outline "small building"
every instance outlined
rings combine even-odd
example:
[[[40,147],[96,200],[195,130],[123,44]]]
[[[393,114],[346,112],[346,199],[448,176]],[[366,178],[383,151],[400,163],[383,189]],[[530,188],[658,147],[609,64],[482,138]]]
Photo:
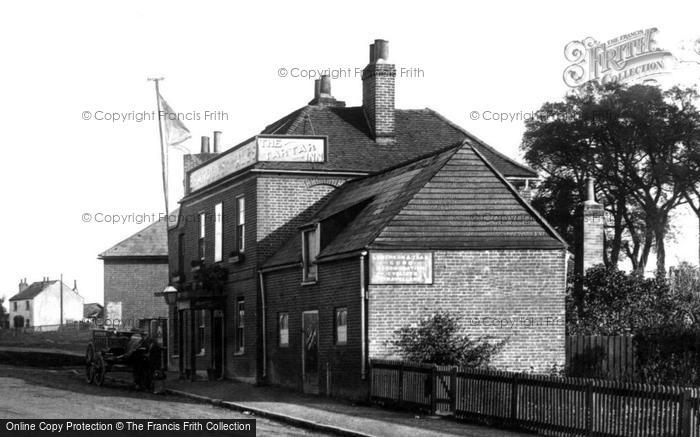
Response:
[[[41,281],[35,282],[29,285],[24,278],[19,284],[19,292],[9,299],[10,306],[9,313],[10,326],[14,328],[30,328],[45,330],[56,330],[62,324],[78,322],[83,318],[83,297],[78,293],[76,283],[72,288],[59,280],[52,280],[45,278]]]
[[[203,138],[201,159],[185,158],[185,192],[177,222],[169,229],[170,282],[178,291],[170,306],[172,357],[178,359],[180,373],[193,379],[228,377],[250,382],[284,385],[308,392],[360,397],[367,395],[369,359],[398,356],[388,343],[395,328],[415,322],[439,309],[452,309],[465,315],[465,333],[509,339],[495,366],[510,370],[542,370],[564,363],[565,328],[566,244],[519,194],[538,174],[506,156],[431,109],[395,109],[394,104],[396,66],[388,62],[388,42],[379,39],[370,46],[370,60],[362,75],[362,106],[349,107],[332,96],[329,77],[316,81],[311,102],[269,125],[262,132],[221,153],[214,135],[214,154],[210,154],[208,140]]]
[[[168,308],[162,297],[156,297],[153,293],[161,291],[168,285],[168,268],[167,235],[165,219],[153,223],[101,253],[97,257],[103,261],[104,271],[104,324],[110,326],[120,326],[126,328],[140,328],[147,321],[167,318]]]

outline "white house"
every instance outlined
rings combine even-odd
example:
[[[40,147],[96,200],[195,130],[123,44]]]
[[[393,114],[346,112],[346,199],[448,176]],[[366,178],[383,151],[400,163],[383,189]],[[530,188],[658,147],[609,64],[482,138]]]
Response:
[[[19,283],[19,293],[9,299],[10,326],[15,328],[32,327],[43,327],[47,330],[57,329],[61,322],[61,314],[64,324],[82,320],[84,299],[78,292],[76,286],[70,287],[58,280],[45,279],[28,285],[25,278]]]

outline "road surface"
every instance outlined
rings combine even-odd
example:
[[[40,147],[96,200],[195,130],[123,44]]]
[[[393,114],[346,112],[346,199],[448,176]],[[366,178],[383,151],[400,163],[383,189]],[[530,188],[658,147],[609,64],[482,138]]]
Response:
[[[33,418],[54,419],[74,418],[79,419],[172,419],[248,419],[252,416],[218,407],[196,403],[172,396],[150,394],[135,390],[127,385],[108,380],[107,386],[99,387],[87,384],[78,370],[63,369],[57,370],[19,367],[0,365],[0,418],[7,419]],[[329,435],[310,431],[262,418],[256,418],[257,436],[320,436]]]

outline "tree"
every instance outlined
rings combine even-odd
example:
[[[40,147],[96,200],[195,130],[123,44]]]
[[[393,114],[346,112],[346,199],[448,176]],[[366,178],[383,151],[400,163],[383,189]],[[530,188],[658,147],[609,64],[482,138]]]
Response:
[[[422,363],[427,363],[441,365],[453,365],[467,367],[481,367],[487,365],[491,360],[505,345],[506,340],[491,342],[493,337],[480,337],[473,341],[467,336],[460,333],[461,317],[445,311],[439,311],[419,322],[417,326],[407,325],[395,331],[396,339],[392,342],[403,354],[407,360]]]
[[[568,334],[605,335],[614,335],[637,332],[642,329],[657,329],[670,326],[683,325],[687,308],[687,299],[680,290],[673,290],[666,278],[657,277],[647,278],[635,273],[629,274],[616,268],[599,265],[591,268],[583,275],[576,275],[569,280],[566,303],[567,330]]]
[[[535,116],[527,121],[522,146],[529,164],[545,174],[545,187],[568,186],[578,191],[578,196],[569,196],[570,202],[582,198],[587,177],[595,177],[597,194],[612,219],[607,227],[606,265],[617,265],[621,252],[629,257],[638,272],[643,272],[653,246],[657,255],[657,270],[661,275],[665,270],[665,238],[670,227],[670,213],[677,206],[688,201],[700,179],[700,113],[692,103],[698,94],[692,89],[673,88],[665,92],[654,86],[642,85],[627,86],[616,84],[599,85],[592,83],[566,96],[563,102],[545,103]],[[576,205],[554,208],[551,192],[545,193],[533,202],[544,208],[543,213],[557,209],[572,210]],[[556,229],[566,225],[554,223]]]

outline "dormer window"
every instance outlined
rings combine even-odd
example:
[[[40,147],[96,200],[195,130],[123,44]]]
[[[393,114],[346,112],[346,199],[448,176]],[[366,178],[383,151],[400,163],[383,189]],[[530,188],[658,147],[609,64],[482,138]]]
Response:
[[[302,249],[303,271],[303,282],[315,282],[317,279],[317,266],[314,262],[319,252],[320,242],[319,224],[314,227],[303,231],[302,232]]]

